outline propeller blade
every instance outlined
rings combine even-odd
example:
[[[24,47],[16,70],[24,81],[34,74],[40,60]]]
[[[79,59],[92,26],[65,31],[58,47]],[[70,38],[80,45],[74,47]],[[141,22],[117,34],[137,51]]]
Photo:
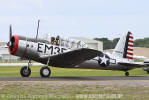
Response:
[[[10,46],[11,44],[10,40],[11,42],[12,33],[12,29],[10,24],[9,29],[9,42],[7,44],[6,42],[7,46]]]
[[[11,40],[12,34],[12,29],[10,24],[9,35],[9,42]]]

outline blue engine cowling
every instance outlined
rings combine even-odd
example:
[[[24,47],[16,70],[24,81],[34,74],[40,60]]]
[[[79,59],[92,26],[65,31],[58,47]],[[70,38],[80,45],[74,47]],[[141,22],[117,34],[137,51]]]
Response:
[[[99,54],[98,63],[99,65],[103,67],[106,67],[110,65],[110,57],[106,54],[101,54],[100,56]]]

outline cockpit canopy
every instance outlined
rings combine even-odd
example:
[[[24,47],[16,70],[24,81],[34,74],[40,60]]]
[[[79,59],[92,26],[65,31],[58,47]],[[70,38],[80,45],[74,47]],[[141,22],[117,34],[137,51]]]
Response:
[[[58,36],[53,37],[55,36],[51,36],[49,40],[49,42],[53,45],[63,46],[64,47],[73,49],[78,48],[87,48],[88,47],[87,44],[82,41],[70,38],[66,37],[64,37],[57,35]]]

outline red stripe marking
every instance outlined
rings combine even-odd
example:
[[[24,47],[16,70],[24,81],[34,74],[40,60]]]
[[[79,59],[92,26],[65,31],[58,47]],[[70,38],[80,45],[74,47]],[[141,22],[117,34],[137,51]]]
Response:
[[[129,40],[129,42],[133,43],[135,41]]]
[[[129,44],[128,45],[129,47],[133,47],[133,45]]]
[[[133,51],[133,49],[127,48],[127,50],[132,51]]]
[[[127,52],[127,55],[133,55],[133,53],[131,53]]]
[[[133,59],[133,57],[130,57],[126,56],[127,59]]]
[[[129,38],[133,39],[133,36],[129,36]]]

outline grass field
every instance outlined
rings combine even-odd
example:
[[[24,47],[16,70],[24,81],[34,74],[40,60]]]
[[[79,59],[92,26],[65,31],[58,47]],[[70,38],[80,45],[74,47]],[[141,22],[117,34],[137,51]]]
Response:
[[[72,76],[77,76],[75,77],[80,76],[124,76],[124,72],[120,71],[115,71],[103,70],[87,69],[76,69],[70,68],[72,69],[60,68],[50,67],[52,72],[51,75],[52,77],[56,77],[54,76],[58,77],[69,76],[67,77]],[[18,66],[12,67],[8,67],[4,66],[6,67],[0,67],[0,77],[21,77],[20,75],[20,71],[21,67],[16,67]],[[130,72],[130,76],[149,76],[149,74],[148,74],[140,68],[136,69],[135,69],[128,71]],[[39,71],[40,71],[41,66],[32,66],[31,68],[32,72],[31,77],[40,77]]]
[[[49,82],[0,82],[0,100],[85,100],[135,100],[148,100],[149,96],[148,94],[149,92],[149,85],[116,85],[98,84],[93,83],[85,84],[86,83],[81,84],[74,81],[63,81],[55,82],[57,81],[53,81]],[[124,72],[118,71],[100,70],[80,69],[73,69],[57,68],[51,67],[52,72],[51,76],[54,77],[62,77],[64,76],[69,77],[73,76],[77,77],[82,76],[124,76]],[[21,67],[0,67],[0,77],[21,77],[19,72]],[[140,68],[129,71],[131,76],[148,76],[148,74]],[[31,67],[32,71],[31,77],[40,77],[39,71],[40,71],[41,66],[33,66]],[[86,96],[90,96],[89,95],[93,96],[94,95],[96,97],[98,95],[102,96],[102,98],[86,98]],[[107,98],[107,97],[115,95],[122,96],[121,98]],[[83,98],[81,97],[83,94]]]
[[[0,83],[0,100],[148,100],[149,96],[148,97],[149,89],[149,85],[147,86],[140,85],[136,86],[126,85],[116,85],[90,84],[78,84],[74,82],[76,84],[70,84],[70,82],[8,82],[6,83]],[[97,95],[100,95],[98,98]],[[117,95],[116,99],[115,96],[115,95]],[[109,95],[111,96],[109,99]]]

